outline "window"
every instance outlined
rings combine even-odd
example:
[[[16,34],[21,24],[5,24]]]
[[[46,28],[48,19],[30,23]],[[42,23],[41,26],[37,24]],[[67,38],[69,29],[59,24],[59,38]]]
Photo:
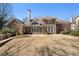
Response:
[[[37,30],[37,28],[36,27],[32,27],[32,32],[36,32]]]
[[[53,27],[50,27],[50,32],[53,32]]]
[[[48,32],[51,33],[53,32],[53,27],[52,26],[48,26],[47,29]]]

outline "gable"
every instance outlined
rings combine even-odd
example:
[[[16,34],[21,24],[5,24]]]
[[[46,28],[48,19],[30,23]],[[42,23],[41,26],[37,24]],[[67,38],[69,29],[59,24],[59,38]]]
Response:
[[[46,25],[47,24],[54,24],[56,20],[56,18],[44,17],[39,17],[41,18],[36,18],[31,21],[31,24],[35,25],[36,24]]]
[[[17,19],[13,19],[11,20],[5,24],[5,26],[12,25],[14,23],[18,23],[20,25],[24,25],[22,22]]]
[[[33,25],[40,24],[36,21],[34,21],[30,24]]]

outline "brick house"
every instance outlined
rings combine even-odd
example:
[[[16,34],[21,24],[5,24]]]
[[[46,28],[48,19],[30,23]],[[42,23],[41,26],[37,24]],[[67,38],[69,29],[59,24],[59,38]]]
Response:
[[[27,19],[28,21],[27,22],[23,22],[21,21],[16,18],[9,19],[11,20],[7,23],[5,25],[12,28],[15,28],[16,31],[21,34],[36,34],[34,33],[38,34],[42,34],[55,33],[60,33],[60,31],[67,30],[69,31],[70,29],[70,24],[71,26],[70,22],[65,22],[67,21],[60,20],[55,17],[47,17],[49,16],[45,17],[36,17],[33,19],[31,19],[31,11],[32,10],[28,9],[27,14],[28,15]]]
[[[52,17],[39,17],[41,18],[36,18],[31,20],[31,21],[24,23],[16,18],[10,19],[12,20],[5,24],[5,25],[12,28],[15,28],[18,33],[23,34],[45,34],[52,33],[50,34],[55,33],[59,33],[60,31],[67,30],[69,31],[70,29],[70,24],[71,23],[60,20],[56,19],[58,18]]]

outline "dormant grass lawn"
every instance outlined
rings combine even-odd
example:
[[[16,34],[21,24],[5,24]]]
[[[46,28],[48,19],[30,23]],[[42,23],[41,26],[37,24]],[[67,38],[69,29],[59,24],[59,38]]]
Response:
[[[1,47],[0,48],[0,55],[6,55],[10,56],[8,55],[13,56],[39,56],[37,55],[43,56],[47,55],[48,56],[58,56],[56,55],[61,56],[66,56],[75,55],[73,56],[77,55],[75,56],[79,55],[79,37],[70,36],[66,35],[58,34],[47,35],[39,34],[35,34],[33,35],[23,35],[15,37],[16,38],[12,40],[7,43]]]

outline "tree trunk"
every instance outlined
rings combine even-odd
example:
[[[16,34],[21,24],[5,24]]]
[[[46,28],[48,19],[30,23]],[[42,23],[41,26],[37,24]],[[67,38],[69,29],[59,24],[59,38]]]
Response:
[[[0,22],[0,29],[2,29],[3,25],[2,19]]]

